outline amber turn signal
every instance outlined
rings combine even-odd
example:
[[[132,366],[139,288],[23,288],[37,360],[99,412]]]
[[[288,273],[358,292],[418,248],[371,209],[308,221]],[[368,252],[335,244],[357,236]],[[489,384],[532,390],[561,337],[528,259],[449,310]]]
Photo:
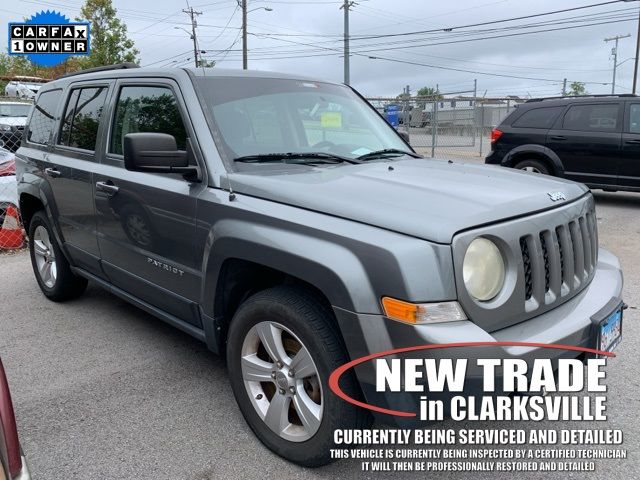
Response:
[[[382,297],[382,304],[385,316],[395,320],[410,324],[442,323],[446,322],[466,320],[467,318],[460,305],[456,301],[433,303],[422,303],[418,304],[404,301],[388,297]]]

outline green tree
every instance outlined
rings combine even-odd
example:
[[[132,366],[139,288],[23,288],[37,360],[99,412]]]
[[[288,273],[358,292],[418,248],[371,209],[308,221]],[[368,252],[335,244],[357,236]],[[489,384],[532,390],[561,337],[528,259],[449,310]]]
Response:
[[[588,93],[584,82],[579,82],[575,81],[570,84],[570,88],[569,91],[564,95],[566,96],[570,96],[587,95]]]
[[[124,62],[132,62],[137,63],[139,51],[135,48],[134,43],[127,35],[127,28],[117,16],[117,11],[112,4],[112,0],[87,0],[80,12],[80,16],[76,21],[87,21],[91,23],[91,51],[89,56],[85,57],[81,62],[84,68],[107,65]]]
[[[396,98],[396,99],[401,100],[410,99],[410,94],[404,92],[402,93],[397,95]]]
[[[431,87],[425,87],[427,86],[420,88],[417,92],[417,96],[422,97],[434,97],[434,99],[441,99],[442,97],[438,89]]]
[[[431,101],[435,100],[439,100],[443,98],[438,89],[431,87],[424,87],[418,89],[417,94],[418,97],[430,97]],[[417,103],[420,108],[424,109],[426,105],[427,101],[426,99],[420,99]]]

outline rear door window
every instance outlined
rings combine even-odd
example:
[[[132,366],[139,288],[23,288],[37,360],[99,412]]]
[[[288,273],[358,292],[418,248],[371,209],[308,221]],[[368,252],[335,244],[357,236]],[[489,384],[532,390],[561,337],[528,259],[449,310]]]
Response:
[[[85,150],[94,151],[96,146],[98,131],[100,120],[104,107],[108,88],[106,87],[94,87],[80,88],[72,90],[63,115],[63,119],[59,137],[58,144],[71,147]]]
[[[619,118],[620,105],[616,104],[589,104],[587,105],[574,105],[570,106],[565,115],[563,121],[563,129],[581,131],[615,132],[620,131]]]
[[[529,128],[549,129],[557,117],[562,111],[565,108],[562,106],[558,106],[556,107],[549,107],[530,109],[513,122],[512,127]]]
[[[51,134],[55,126],[56,119],[55,117],[61,98],[62,91],[59,89],[47,91],[41,93],[34,108],[29,124],[28,141],[39,144],[48,144]]]

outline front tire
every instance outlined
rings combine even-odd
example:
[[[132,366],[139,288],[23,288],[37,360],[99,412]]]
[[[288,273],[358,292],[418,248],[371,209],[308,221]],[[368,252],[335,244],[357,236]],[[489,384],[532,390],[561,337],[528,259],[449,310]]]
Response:
[[[331,317],[334,313],[312,293],[301,288],[280,286],[257,293],[240,306],[230,325],[227,348],[227,358],[231,386],[243,416],[257,437],[272,451],[290,461],[308,467],[320,466],[331,462],[330,449],[334,447],[332,434],[336,428],[367,428],[372,420],[368,412],[345,402],[329,391],[328,380],[332,371],[348,361],[343,344]],[[358,397],[358,387],[354,376],[344,374],[340,387]]]
[[[86,279],[77,276],[72,272],[69,264],[58,244],[48,219],[43,211],[38,211],[34,215],[29,225],[29,245],[31,261],[36,279],[44,295],[52,301],[60,302],[78,297],[84,292],[88,283]]]

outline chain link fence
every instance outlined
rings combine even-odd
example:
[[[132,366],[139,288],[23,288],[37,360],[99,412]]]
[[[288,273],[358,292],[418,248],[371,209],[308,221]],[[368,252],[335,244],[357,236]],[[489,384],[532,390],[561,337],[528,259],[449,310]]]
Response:
[[[469,96],[462,96],[453,98],[415,97],[393,98],[371,98],[367,99],[386,119],[400,131],[409,134],[410,143],[415,150],[424,156],[448,159],[466,159],[473,158],[480,159],[487,155],[490,146],[489,139],[491,129],[495,127],[521,103],[526,100],[515,97],[499,98],[485,98]]]
[[[14,97],[0,96],[0,252],[2,251],[20,248],[24,245],[24,233],[19,211],[18,198],[15,171],[15,151],[19,148],[28,115],[32,106],[32,101]]]

